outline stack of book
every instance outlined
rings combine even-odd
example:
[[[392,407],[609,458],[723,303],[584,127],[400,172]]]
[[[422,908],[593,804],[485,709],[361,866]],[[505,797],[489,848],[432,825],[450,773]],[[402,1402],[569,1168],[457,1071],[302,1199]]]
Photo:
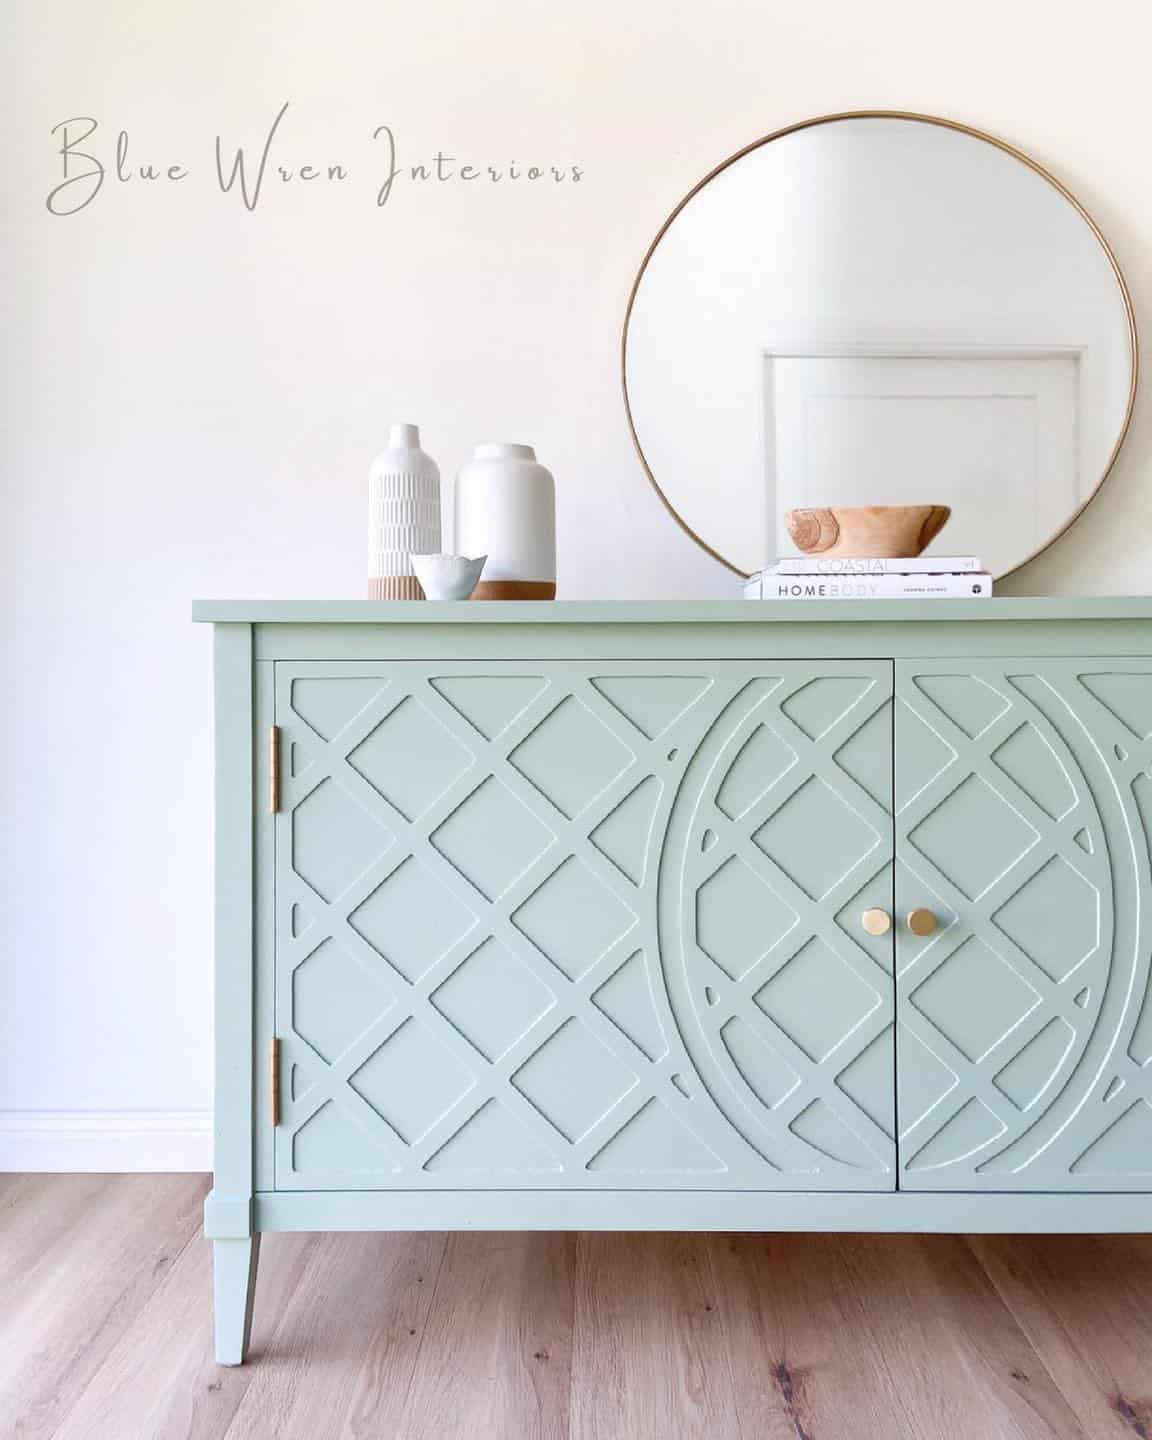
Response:
[[[977,558],[924,556],[913,558],[860,559],[801,556],[780,559],[773,565],[749,578],[744,585],[745,598],[774,600],[984,598],[992,594],[992,579]]]

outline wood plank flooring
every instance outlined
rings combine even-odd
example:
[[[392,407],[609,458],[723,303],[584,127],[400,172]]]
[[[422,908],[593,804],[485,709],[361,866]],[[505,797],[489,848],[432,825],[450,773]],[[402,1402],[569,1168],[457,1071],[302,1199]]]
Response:
[[[222,1369],[211,1361],[209,1247],[199,1232],[206,1176],[3,1176],[0,1182],[0,1433],[7,1440],[485,1440],[1039,1440],[1152,1440],[1152,1237],[940,1237],[555,1234],[268,1235],[262,1247],[251,1363]]]

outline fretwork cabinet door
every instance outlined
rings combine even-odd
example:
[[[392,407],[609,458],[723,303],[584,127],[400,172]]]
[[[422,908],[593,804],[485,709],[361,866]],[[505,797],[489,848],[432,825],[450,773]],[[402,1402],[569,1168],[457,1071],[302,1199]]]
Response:
[[[1152,1190],[1152,1004],[1149,999],[1152,791],[1152,661],[1017,660],[966,664],[898,663],[896,672],[897,970],[900,1188],[912,1190]],[[923,938],[911,933],[903,919],[915,907],[935,912],[940,928]]]
[[[274,1020],[281,1056],[281,1114],[273,1143],[277,1189],[892,1189],[895,1183],[892,935],[866,935],[860,912],[892,904],[891,662],[462,662],[276,662],[274,686],[283,783],[275,828]]]

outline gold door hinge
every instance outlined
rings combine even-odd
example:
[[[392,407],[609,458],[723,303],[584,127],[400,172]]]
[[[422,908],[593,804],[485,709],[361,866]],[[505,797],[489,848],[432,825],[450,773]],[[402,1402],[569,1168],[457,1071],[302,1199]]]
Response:
[[[271,1039],[270,1050],[271,1108],[271,1121],[274,1128],[280,1125],[280,1039],[275,1037]]]
[[[270,811],[276,814],[280,808],[280,728],[275,725],[270,727],[269,750],[269,785]]]

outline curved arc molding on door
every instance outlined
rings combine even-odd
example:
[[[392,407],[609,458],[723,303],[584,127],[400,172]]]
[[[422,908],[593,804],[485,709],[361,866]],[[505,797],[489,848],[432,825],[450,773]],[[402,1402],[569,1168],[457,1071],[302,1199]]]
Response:
[[[897,970],[902,1024],[957,1077],[957,1086],[900,1138],[908,1166],[977,1093],[1004,1127],[977,1148],[931,1168],[943,1171],[964,1161],[980,1172],[1022,1169],[1045,1148],[1062,1109],[1072,1102],[1073,1084],[1098,1024],[1105,988],[1111,981],[1112,907],[1102,911],[1096,947],[1075,970],[1075,992],[1089,991],[1086,1011],[1074,1006],[1058,1010],[1045,997],[1057,988],[995,923],[995,914],[1011,902],[1015,890],[999,890],[1003,875],[991,886],[991,900],[972,901],[915,844],[912,832],[974,777],[983,780],[981,762],[970,759],[974,750],[994,753],[1026,724],[1032,726],[1050,748],[1075,790],[1075,801],[1068,814],[1055,823],[990,759],[989,783],[1040,828],[1021,889],[1061,854],[1044,835],[1059,828],[1067,837],[1084,830],[1093,853],[1073,855],[1077,870],[1102,899],[1110,888],[1108,845],[1099,804],[1064,736],[1018,686],[1001,673],[982,669],[972,678],[989,686],[1004,698],[1005,709],[975,744],[922,694],[901,693],[901,702],[961,757],[961,763],[947,765],[896,817],[901,842],[898,887],[906,874],[938,896],[958,917]],[[1027,983],[1042,986],[1035,1008],[976,1062],[971,1060],[916,1006],[915,993],[952,962],[971,939],[986,946]],[[1038,1095],[1039,1109],[1018,1110],[995,1085],[995,1076],[1055,1018],[1066,1019],[1074,1037]],[[1013,1163],[1024,1151],[1030,1152],[1020,1165]]]
[[[752,1149],[811,1188],[886,1188],[895,1163],[894,1126],[882,1127],[836,1081],[876,1043],[891,1042],[893,1007],[891,975],[837,923],[836,914],[851,901],[853,917],[869,904],[891,904],[891,821],[888,813],[838,768],[832,756],[889,704],[890,669],[887,665],[870,667],[868,697],[850,705],[815,743],[779,709],[797,693],[835,673],[832,665],[810,668],[798,666],[751,681],[718,718],[694,756],[673,807],[660,883],[659,916],[660,950],[677,1027],[716,1106]],[[875,840],[824,895],[811,899],[751,840],[751,833],[780,813],[809,783],[825,785],[827,776],[842,803],[872,829]],[[822,945],[875,997],[864,1015],[816,1062],[753,999],[811,945]],[[795,923],[770,947],[771,963],[763,956],[735,979],[701,941],[701,893],[731,865],[772,874],[772,881],[760,877],[795,913]],[[794,762],[765,784],[764,791],[735,822],[717,800],[746,746],[762,727],[795,752]],[[740,1069],[723,1036],[732,1024],[747,1028],[794,1071],[794,1083],[770,1105]],[[824,1107],[821,1126],[843,1128],[855,1155],[847,1161],[795,1127],[813,1107]],[[890,733],[885,726],[879,764],[890,766]],[[879,953],[891,957],[891,937],[875,942]],[[839,669],[857,676],[869,666],[844,664]],[[813,993],[814,1010],[823,998]]]
[[[1141,904],[1115,906],[1100,936],[1107,961],[1106,984],[1098,1006],[1093,1006],[1093,1020],[1088,1040],[1061,1093],[1054,1097],[1036,1130],[1005,1149],[996,1159],[995,1170],[1025,1168],[1050,1150],[1052,1161],[1070,1170],[1095,1141],[1071,1131],[1072,1123],[1105,1093],[1119,1048],[1126,1054],[1141,1013],[1132,1001],[1145,990],[1149,973],[1148,920],[1152,892],[1147,845],[1130,784],[1119,783],[1115,758],[1109,762],[1076,706],[1088,705],[1095,711],[1093,727],[1106,723],[1104,706],[1086,695],[1082,683],[1068,676],[1058,685],[1046,677],[1030,687],[1041,693],[1030,697],[1076,759],[1102,829],[1112,893],[1140,893]],[[1051,712],[1062,710],[1071,723],[1071,736],[1057,731]],[[1019,693],[1019,680],[1033,677],[1008,677]],[[1146,1099],[1150,1078],[1145,1076]],[[1120,733],[1112,717],[1113,732]]]
[[[956,1076],[956,1086],[901,1136],[905,1189],[1042,1189],[1055,1184],[1078,1189],[1101,1189],[1101,1175],[1079,1175],[1074,1167],[1136,1100],[1150,1098],[1150,1080],[1127,1055],[1141,1013],[1133,1001],[1148,979],[1147,918],[1152,889],[1148,874],[1148,845],[1131,787],[1152,757],[1083,685],[1082,672],[1133,673],[1125,661],[1088,666],[1062,662],[1020,662],[964,666],[967,676],[992,688],[1007,707],[973,742],[927,697],[901,685],[901,703],[962,757],[959,765],[948,763],[896,816],[902,857],[897,884],[909,903],[929,887],[958,916],[897,970],[899,1021]],[[1039,832],[1028,865],[1018,856],[975,903],[915,844],[915,830],[973,778],[1004,794]],[[1040,993],[1037,1006],[974,1062],[916,1005],[916,992],[941,972],[973,936]],[[1064,859],[1096,891],[1098,908],[1097,946],[1055,984],[995,920],[1055,859]],[[1045,741],[1074,788],[1074,803],[1054,821],[994,761],[997,750],[1027,726]],[[1023,1110],[995,1085],[996,1079],[1055,1019],[1071,1025],[1075,1038]],[[917,1167],[916,1160],[974,1099],[991,1110],[1002,1129],[951,1160],[944,1150],[931,1166]],[[903,676],[956,676],[957,667],[907,664]],[[1093,736],[1111,730],[1127,759],[1110,758]],[[1126,1188],[1146,1187],[1148,1178],[1133,1171]],[[1141,897],[1139,904],[1111,903],[1116,895]]]

